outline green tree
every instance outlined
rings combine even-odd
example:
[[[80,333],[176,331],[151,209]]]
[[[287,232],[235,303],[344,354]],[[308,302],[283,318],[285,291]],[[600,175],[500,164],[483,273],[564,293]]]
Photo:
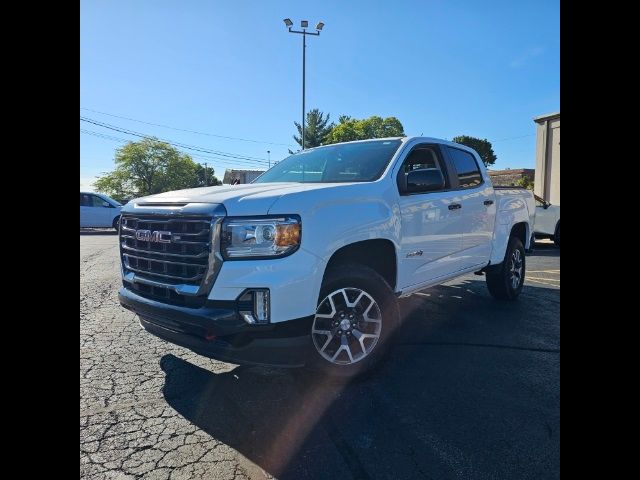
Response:
[[[384,119],[378,116],[372,116],[366,119],[355,119],[349,116],[343,115],[339,117],[339,123],[333,127],[328,136],[326,143],[329,144],[357,140],[361,140],[373,138],[379,138],[403,136],[405,135],[403,127],[400,121],[395,117],[388,117]]]
[[[522,177],[515,182],[515,185],[523,187],[530,190],[534,190],[534,181],[525,176]]]
[[[330,118],[330,114],[324,115],[325,114],[318,109],[314,109],[306,113],[306,121],[304,137],[305,137],[305,148],[311,148],[319,146],[325,143],[328,135],[333,128],[333,124],[328,124]],[[298,135],[293,135],[294,140],[302,147],[302,126],[297,122],[293,122],[298,131]]]
[[[481,139],[465,135],[461,135],[453,138],[453,142],[465,145],[475,150],[480,156],[485,166],[489,166],[494,164],[497,158],[493,150],[491,142],[486,139]]]
[[[204,186],[213,186],[222,185],[222,183],[214,174],[214,168],[207,166],[206,167],[200,164],[196,164],[197,186],[203,187]]]
[[[189,155],[183,154],[167,143],[158,140],[154,138],[145,138],[141,141],[131,142],[116,150],[114,162],[116,166],[115,170],[99,177],[94,185],[98,192],[103,192],[110,196],[121,198],[131,198],[198,186],[197,165]]]

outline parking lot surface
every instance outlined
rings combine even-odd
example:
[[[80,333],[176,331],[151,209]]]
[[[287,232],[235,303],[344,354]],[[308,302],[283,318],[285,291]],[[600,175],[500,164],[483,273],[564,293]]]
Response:
[[[384,364],[372,374],[353,382],[330,380],[290,370],[237,366],[211,360],[160,340],[143,331],[134,315],[117,304],[119,273],[117,235],[106,232],[81,232],[80,239],[80,473],[86,479],[256,479],[265,478],[292,479],[536,479],[559,478],[559,348],[560,252],[549,242],[539,242],[535,253],[527,258],[527,278],[518,302],[498,302],[489,297],[484,278],[472,274],[400,301],[405,322]]]

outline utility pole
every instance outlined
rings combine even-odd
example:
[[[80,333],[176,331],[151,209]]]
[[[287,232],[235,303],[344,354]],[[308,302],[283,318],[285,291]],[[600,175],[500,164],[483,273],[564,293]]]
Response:
[[[270,157],[270,150],[267,150],[268,156],[268,160],[269,168],[271,168]]]
[[[207,162],[205,162],[204,165],[204,178],[205,186],[208,186],[207,177]]]
[[[305,94],[306,72],[306,36],[309,35],[319,36],[324,26],[324,22],[318,22],[315,28],[317,32],[307,32],[308,24],[308,20],[302,20],[301,23],[302,31],[292,30],[293,22],[287,18],[283,20],[289,32],[303,35],[303,55],[302,78],[302,135],[301,142],[302,150],[306,149],[305,148]]]

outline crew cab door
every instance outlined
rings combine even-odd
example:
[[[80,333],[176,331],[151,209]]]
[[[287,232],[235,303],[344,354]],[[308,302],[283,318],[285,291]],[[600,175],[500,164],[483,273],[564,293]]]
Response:
[[[439,277],[448,275],[462,268],[460,260],[457,256],[462,248],[462,228],[461,213],[456,201],[457,193],[451,189],[450,173],[441,150],[441,146],[437,144],[419,144],[414,146],[400,163],[400,168],[395,172],[399,193],[399,205],[401,217],[401,250],[398,262],[398,285],[401,289],[426,283]],[[445,181],[444,187],[436,191],[415,192],[409,193],[403,192],[402,184],[406,182],[409,172],[417,170],[434,170],[441,170]]]
[[[481,159],[466,150],[449,146],[444,146],[451,167],[455,176],[452,180],[452,184],[457,194],[457,202],[461,205],[459,212],[462,225],[462,246],[460,254],[460,260],[465,268],[470,268],[476,266],[485,266],[490,260],[492,248],[492,241],[497,208],[495,193],[488,177],[480,167]]]

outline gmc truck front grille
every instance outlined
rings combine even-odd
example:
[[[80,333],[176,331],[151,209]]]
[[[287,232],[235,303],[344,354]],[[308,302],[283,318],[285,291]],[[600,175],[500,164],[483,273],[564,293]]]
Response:
[[[222,261],[219,252],[219,238],[222,216],[178,215],[172,212],[165,214],[160,213],[142,214],[123,212],[120,225],[120,250],[125,288],[129,288],[146,297],[165,302],[189,306],[197,306],[205,299],[218,272]]]
[[[199,285],[207,268],[210,250],[211,230],[211,219],[202,219],[184,218],[177,219],[122,216],[121,223],[122,257],[125,268],[134,272],[153,278],[171,283],[180,283],[192,285]],[[162,242],[153,240],[143,234],[136,237],[136,232],[168,232],[163,234]]]

